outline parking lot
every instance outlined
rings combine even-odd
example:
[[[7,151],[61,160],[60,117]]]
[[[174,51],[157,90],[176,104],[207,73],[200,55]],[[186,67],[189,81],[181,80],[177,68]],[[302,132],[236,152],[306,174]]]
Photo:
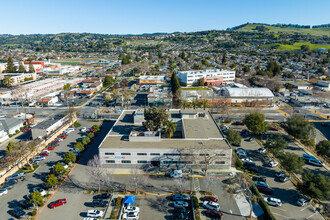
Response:
[[[0,207],[1,219],[8,219],[13,217],[11,210],[18,205],[18,201],[22,201],[25,196],[29,194],[32,189],[36,186],[43,183],[43,179],[47,176],[52,166],[62,159],[65,153],[68,152],[71,147],[76,140],[81,137],[81,134],[77,128],[75,131],[69,134],[67,138],[60,142],[59,146],[57,146],[54,150],[50,151],[50,155],[40,162],[40,166],[35,172],[31,174],[27,174],[24,181],[20,181],[15,185],[13,189],[9,190],[8,194],[0,197]],[[86,121],[80,121],[81,125],[86,127],[90,127],[94,124]]]
[[[248,156],[257,166],[258,171],[260,175],[267,178],[267,183],[273,191],[273,195],[271,197],[277,198],[281,200],[283,205],[280,207],[274,207],[270,206],[271,211],[277,219],[323,219],[319,213],[315,213],[313,207],[309,205],[305,207],[299,207],[296,203],[300,195],[291,181],[288,181],[283,183],[278,181],[275,177],[276,172],[280,171],[278,166],[271,168],[266,165],[271,159],[264,153],[258,153],[257,150],[260,146],[255,140],[250,142],[242,139],[241,147],[246,150]],[[290,143],[288,151],[292,151],[295,153],[302,151]],[[238,130],[246,129],[246,126],[240,126],[232,125],[231,128]],[[312,168],[314,170],[320,169],[315,167],[310,167],[310,165],[305,165],[304,169]],[[268,133],[274,133],[273,131]],[[270,196],[264,195],[266,197]]]

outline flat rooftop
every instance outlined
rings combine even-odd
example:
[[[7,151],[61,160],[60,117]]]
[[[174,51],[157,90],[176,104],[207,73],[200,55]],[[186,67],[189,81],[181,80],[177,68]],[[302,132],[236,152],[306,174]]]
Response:
[[[168,148],[179,149],[183,148],[187,149],[191,148],[194,149],[203,147],[208,148],[212,148],[229,149],[229,147],[225,140],[213,140],[215,139],[207,140],[196,140],[174,139],[161,139],[161,141],[157,142],[132,142],[128,141],[128,136],[107,136],[104,141],[101,147],[99,148],[153,148],[157,149],[158,148]]]
[[[58,113],[60,114],[55,114],[52,116],[51,116],[45,120],[41,122],[34,127],[34,129],[47,129],[60,120],[66,116],[66,114],[62,113]]]

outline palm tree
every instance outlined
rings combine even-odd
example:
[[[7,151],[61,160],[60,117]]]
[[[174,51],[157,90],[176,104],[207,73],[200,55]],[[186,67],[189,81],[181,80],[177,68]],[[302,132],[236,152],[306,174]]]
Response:
[[[167,138],[171,138],[174,134],[176,130],[176,126],[177,126],[173,121],[169,121],[169,119],[166,123],[165,132],[165,134]]]
[[[205,110],[205,109],[210,107],[210,104],[208,100],[206,99],[202,99],[200,103],[204,110]]]
[[[185,110],[185,108],[189,108],[190,103],[189,102],[187,99],[182,99],[181,102],[181,108],[182,106]]]
[[[195,109],[199,106],[199,101],[198,103],[197,99],[193,99],[193,102],[192,100],[191,104],[194,110]]]

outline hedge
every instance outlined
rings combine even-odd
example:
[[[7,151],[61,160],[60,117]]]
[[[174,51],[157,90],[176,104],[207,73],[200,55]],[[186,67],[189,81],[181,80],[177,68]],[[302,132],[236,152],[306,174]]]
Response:
[[[264,212],[264,219],[267,220],[276,220],[276,218],[275,218],[270,210],[269,206],[268,205],[259,192],[255,185],[254,185],[251,187],[251,191],[256,195],[257,199],[258,202]]]

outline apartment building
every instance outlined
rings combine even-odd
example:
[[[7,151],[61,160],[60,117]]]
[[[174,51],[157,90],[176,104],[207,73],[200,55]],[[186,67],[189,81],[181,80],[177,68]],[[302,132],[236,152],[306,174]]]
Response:
[[[204,70],[200,70],[184,71],[179,71],[177,75],[181,85],[186,86],[190,86],[198,84],[198,80],[201,78],[204,78],[204,81],[212,84],[212,82],[217,84],[215,85],[220,85],[222,82],[233,81],[235,80],[235,71],[230,70],[214,69],[208,69]]]

